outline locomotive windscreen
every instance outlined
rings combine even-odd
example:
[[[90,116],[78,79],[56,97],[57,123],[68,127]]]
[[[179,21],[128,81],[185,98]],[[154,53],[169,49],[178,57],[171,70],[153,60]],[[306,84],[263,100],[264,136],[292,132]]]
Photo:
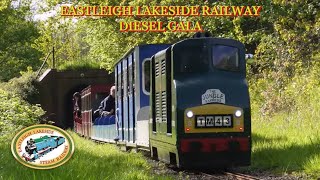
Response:
[[[230,71],[239,71],[239,52],[238,48],[230,46],[222,45],[214,45],[210,48],[212,52],[204,45],[190,45],[176,48],[177,52],[173,55],[175,66],[175,74],[194,73],[204,73],[210,71],[214,71],[214,69],[220,69]]]
[[[210,67],[209,66],[209,58],[208,53],[209,55],[207,48],[204,46],[185,46],[179,48],[176,54],[174,54],[175,67],[175,71],[177,74],[184,73],[200,73],[209,71]]]
[[[239,68],[239,61],[238,48],[233,47],[229,46],[221,45],[216,45],[212,47],[212,60],[214,67],[220,69],[233,71],[237,71]]]

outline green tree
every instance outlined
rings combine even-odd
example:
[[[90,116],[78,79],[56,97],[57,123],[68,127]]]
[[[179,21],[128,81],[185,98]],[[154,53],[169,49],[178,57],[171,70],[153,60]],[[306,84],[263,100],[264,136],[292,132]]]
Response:
[[[40,64],[39,58],[41,57],[41,52],[33,48],[34,44],[34,40],[39,36],[35,23],[30,19],[30,9],[28,3],[19,4],[21,5],[15,7],[11,5],[11,1],[1,1],[0,8],[0,62],[0,80],[6,81],[12,78],[20,75],[20,71],[26,70],[28,66],[32,66],[35,70]]]

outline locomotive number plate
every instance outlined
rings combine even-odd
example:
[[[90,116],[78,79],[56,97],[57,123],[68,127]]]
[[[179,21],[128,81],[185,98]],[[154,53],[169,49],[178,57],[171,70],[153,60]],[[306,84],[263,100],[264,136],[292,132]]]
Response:
[[[196,119],[195,126],[197,128],[232,128],[233,126],[232,119],[232,115],[198,115],[197,117],[196,115]]]

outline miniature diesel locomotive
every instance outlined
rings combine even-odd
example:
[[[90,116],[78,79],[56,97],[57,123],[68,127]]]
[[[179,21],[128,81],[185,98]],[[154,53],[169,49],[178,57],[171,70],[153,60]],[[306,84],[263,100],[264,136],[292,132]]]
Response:
[[[65,142],[65,138],[64,137],[56,136],[45,136],[35,139],[31,139],[27,141],[27,145],[25,147],[26,154],[23,155],[24,159],[27,161],[33,161],[39,158],[50,151],[56,148]]]
[[[251,151],[251,125],[250,104],[246,74],[245,50],[243,44],[236,40],[206,37],[183,40],[172,45],[159,44],[153,45],[143,45],[135,47],[125,54],[115,65],[116,107],[115,117],[101,117],[96,119],[91,126],[92,132],[86,136],[100,141],[115,142],[114,138],[119,139],[118,145],[125,148],[140,148],[149,149],[153,158],[184,168],[219,168],[250,165]]]
[[[181,41],[158,53],[153,56],[151,62],[151,80],[150,107],[151,111],[149,131],[150,133],[150,144],[152,156],[166,162],[178,165],[178,167],[193,168],[207,168],[237,166],[250,164],[251,146],[251,129],[250,106],[248,88],[246,80],[245,59],[245,52],[244,47],[240,42],[230,39],[208,38],[195,38]]]

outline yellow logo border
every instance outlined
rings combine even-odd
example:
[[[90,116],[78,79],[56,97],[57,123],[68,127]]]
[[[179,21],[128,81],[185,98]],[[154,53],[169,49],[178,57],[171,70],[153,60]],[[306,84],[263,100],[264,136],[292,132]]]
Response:
[[[39,124],[37,125],[33,125],[25,128],[21,130],[16,134],[12,140],[11,145],[11,151],[15,159],[22,164],[30,168],[37,169],[52,169],[62,165],[69,161],[69,160],[72,156],[74,152],[75,148],[74,142],[71,136],[64,130],[58,127],[51,125],[43,124]],[[47,165],[33,165],[27,162],[19,156],[15,149],[16,149],[17,143],[16,143],[20,136],[29,131],[36,128],[47,128],[52,130],[57,131],[65,136],[67,141],[69,142],[70,147],[67,155],[56,163]]]

